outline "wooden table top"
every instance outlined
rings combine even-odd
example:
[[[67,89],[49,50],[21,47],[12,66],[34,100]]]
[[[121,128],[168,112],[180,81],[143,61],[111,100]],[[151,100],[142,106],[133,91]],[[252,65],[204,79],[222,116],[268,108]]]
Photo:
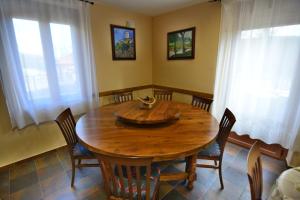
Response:
[[[154,161],[160,161],[169,160],[194,154],[211,143],[216,138],[219,126],[217,120],[207,112],[199,109],[188,104],[169,101],[168,103],[174,108],[179,109],[181,114],[179,119],[170,123],[153,125],[135,125],[122,122],[116,119],[115,112],[131,105],[136,101],[126,102],[126,103],[104,106],[89,112],[79,119],[76,126],[76,130],[80,143],[92,151],[97,153],[122,157],[153,157]]]

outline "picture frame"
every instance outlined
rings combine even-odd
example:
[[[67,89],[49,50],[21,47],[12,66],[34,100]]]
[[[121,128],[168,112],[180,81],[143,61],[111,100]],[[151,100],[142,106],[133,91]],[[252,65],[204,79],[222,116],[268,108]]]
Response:
[[[191,28],[184,29],[171,32],[168,32],[167,37],[167,59],[170,60],[192,59],[194,59],[195,55],[195,33],[196,29],[195,27],[191,27]]]
[[[111,33],[112,53],[112,59],[115,60],[136,60],[136,48],[135,33],[135,29],[133,28],[115,25],[110,24]]]

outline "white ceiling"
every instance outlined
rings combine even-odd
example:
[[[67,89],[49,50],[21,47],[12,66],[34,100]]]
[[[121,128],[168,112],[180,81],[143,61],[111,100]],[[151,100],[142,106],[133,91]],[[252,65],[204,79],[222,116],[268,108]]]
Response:
[[[93,0],[95,3],[100,2],[120,7],[129,10],[141,13],[147,15],[154,16],[171,11],[185,7],[200,3],[207,2],[210,0]]]

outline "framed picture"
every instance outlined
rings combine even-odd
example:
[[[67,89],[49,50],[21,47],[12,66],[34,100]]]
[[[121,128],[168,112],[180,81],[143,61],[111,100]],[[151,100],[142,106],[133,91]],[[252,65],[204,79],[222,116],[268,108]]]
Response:
[[[195,26],[191,28],[185,29],[172,32],[169,32],[167,36],[167,56],[168,60],[190,59],[194,59],[195,49]]]
[[[135,60],[136,58],[135,36],[135,29],[133,28],[126,27],[114,25],[110,25],[111,29],[112,50],[112,56],[113,60]]]

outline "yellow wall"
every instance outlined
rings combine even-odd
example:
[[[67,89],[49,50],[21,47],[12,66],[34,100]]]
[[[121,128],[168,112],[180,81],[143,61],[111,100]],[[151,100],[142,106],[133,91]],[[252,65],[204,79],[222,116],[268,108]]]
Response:
[[[213,93],[214,86],[215,70],[217,55],[221,7],[219,3],[202,3],[197,5],[154,17],[153,22],[153,80],[154,84],[192,90],[209,93]],[[196,26],[195,59],[189,60],[167,60],[167,33],[173,31]]]
[[[104,91],[129,87],[152,84],[152,18],[108,6],[95,4],[91,10],[91,21],[93,41],[97,75],[98,82],[100,91]],[[2,91],[0,91],[0,167],[10,164],[15,162],[65,145],[64,138],[55,123],[46,123],[39,126],[30,126],[21,130],[11,130],[10,120]],[[125,25],[127,20],[134,21],[136,30],[136,41],[137,57],[136,61],[112,61],[110,31],[110,24]],[[148,95],[152,92],[148,89],[134,92],[134,97]],[[101,105],[113,102],[111,97],[105,97],[101,99]]]
[[[152,84],[152,17],[125,11],[114,7],[100,4],[100,5],[92,6],[91,12],[93,40],[94,40],[95,59],[97,67],[97,74],[99,87],[100,91],[104,91],[123,88]],[[125,26],[127,20],[134,22],[136,31],[136,61],[113,61],[112,58],[111,41],[110,24]]]

